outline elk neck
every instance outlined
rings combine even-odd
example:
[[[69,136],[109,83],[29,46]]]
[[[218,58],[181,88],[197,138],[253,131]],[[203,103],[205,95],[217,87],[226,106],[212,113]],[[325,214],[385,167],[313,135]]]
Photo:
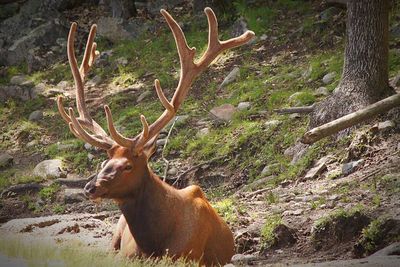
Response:
[[[147,167],[143,179],[142,185],[129,197],[122,200],[117,201],[122,212],[126,219],[129,228],[141,250],[148,255],[159,256],[165,254],[166,246],[177,225],[177,214],[179,207],[179,197],[175,189],[165,183]]]

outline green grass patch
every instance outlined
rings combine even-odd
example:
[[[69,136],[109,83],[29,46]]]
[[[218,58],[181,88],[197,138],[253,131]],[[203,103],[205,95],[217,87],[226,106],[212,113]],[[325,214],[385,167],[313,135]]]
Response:
[[[54,200],[57,193],[60,189],[60,188],[59,184],[55,183],[54,183],[51,185],[43,188],[39,191],[39,195],[42,200],[48,201],[52,201]]]
[[[265,249],[270,247],[274,244],[275,240],[275,236],[274,232],[277,226],[281,225],[282,224],[282,220],[281,215],[272,215],[268,217],[267,218],[261,230],[261,243],[263,248]]]
[[[238,215],[238,210],[237,203],[231,198],[227,198],[216,202],[211,205],[216,209],[218,213],[227,223],[232,224],[236,223],[238,219],[239,213]]]

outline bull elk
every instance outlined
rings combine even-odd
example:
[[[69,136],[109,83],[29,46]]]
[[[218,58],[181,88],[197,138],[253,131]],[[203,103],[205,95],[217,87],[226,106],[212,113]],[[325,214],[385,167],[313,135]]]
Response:
[[[74,42],[77,24],[72,22],[68,38],[67,54],[76,89],[76,103],[79,116],[76,117],[72,108],[65,110],[60,96],[57,100],[58,109],[62,117],[68,124],[71,132],[78,138],[96,147],[106,150],[109,159],[102,164],[102,169],[95,178],[85,185],[84,191],[91,199],[100,198],[114,199],[122,212],[112,243],[113,247],[125,256],[134,256],[159,257],[167,254],[175,259],[182,257],[208,266],[228,263],[234,253],[234,242],[232,232],[211,206],[200,188],[194,185],[178,190],[164,182],[148,167],[148,160],[155,150],[155,143],[159,133],[174,117],[195,78],[224,50],[243,45],[253,37],[254,33],[249,31],[238,37],[223,41],[218,40],[218,26],[216,16],[209,7],[204,10],[209,23],[208,45],[207,49],[200,59],[195,63],[195,48],[188,47],[185,35],[178,24],[166,10],[160,10],[171,30],[175,40],[181,65],[179,82],[171,101],[166,98],[157,79],[154,84],[158,97],[166,111],[150,126],[142,114],[140,118],[143,127],[142,132],[133,138],[126,138],[115,128],[110,108],[106,104],[104,108],[110,137],[102,127],[91,118],[86,106],[84,88],[85,79],[97,56],[95,39],[96,25],[91,27],[81,66],[78,68],[74,50]]]

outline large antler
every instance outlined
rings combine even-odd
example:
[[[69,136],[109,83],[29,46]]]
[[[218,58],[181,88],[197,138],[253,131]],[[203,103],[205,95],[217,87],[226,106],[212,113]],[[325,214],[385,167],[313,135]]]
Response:
[[[90,31],[83,59],[79,70],[75,55],[74,46],[75,35],[77,27],[77,23],[72,23],[68,37],[67,55],[74,80],[76,89],[76,102],[79,115],[78,119],[75,116],[72,108],[69,108],[68,115],[64,109],[61,96],[58,97],[57,101],[58,109],[63,119],[67,122],[72,133],[78,138],[94,146],[107,150],[111,148],[114,143],[114,141],[108,137],[107,133],[92,119],[86,107],[84,89],[85,77],[92,66],[98,53],[96,50],[96,44],[94,41],[97,26],[93,25]],[[88,133],[88,129],[92,134]]]
[[[166,20],[173,34],[177,48],[181,66],[179,83],[170,103],[167,99],[161,88],[160,83],[156,78],[155,83],[155,89],[160,100],[165,109],[163,113],[154,123],[149,126],[144,116],[141,114],[141,120],[143,127],[142,133],[131,139],[123,136],[115,129],[110,109],[107,105],[105,108],[109,130],[112,137],[119,145],[131,148],[139,154],[146,142],[155,136],[172,120],[188,92],[188,91],[194,80],[220,53],[227,49],[240,46],[248,42],[254,35],[253,31],[248,31],[238,37],[224,41],[220,41],[218,37],[218,23],[214,12],[209,8],[205,8],[205,12],[207,17],[209,26],[208,43],[207,49],[198,62],[194,62],[196,48],[189,48],[184,34],[178,23],[172,17],[168,12],[162,9],[161,13]]]

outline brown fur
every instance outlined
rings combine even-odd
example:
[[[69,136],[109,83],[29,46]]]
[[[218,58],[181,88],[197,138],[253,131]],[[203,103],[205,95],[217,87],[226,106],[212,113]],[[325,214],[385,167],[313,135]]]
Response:
[[[232,233],[227,225],[213,209],[198,186],[193,185],[184,189],[178,190],[161,181],[149,168],[147,163],[149,157],[154,151],[154,140],[144,148],[142,155],[133,155],[130,150],[116,145],[108,151],[110,160],[99,174],[95,183],[96,191],[91,197],[113,198],[117,202],[123,214],[119,220],[113,240],[112,246],[126,256],[131,257],[137,255],[152,257],[159,257],[167,254],[176,259],[180,257],[198,261],[202,264],[209,266],[228,263],[234,253],[234,242]],[[127,165],[133,166],[129,170],[125,170]]]

